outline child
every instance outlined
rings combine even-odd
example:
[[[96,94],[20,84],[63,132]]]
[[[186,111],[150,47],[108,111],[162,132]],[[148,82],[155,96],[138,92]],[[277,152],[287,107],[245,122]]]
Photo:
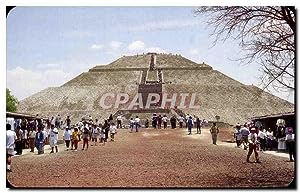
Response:
[[[74,144],[75,150],[76,151],[77,151],[78,145],[79,140],[80,142],[80,136],[78,130],[78,128],[75,128],[73,133],[72,134],[72,139]]]
[[[94,142],[95,147],[96,145],[98,133],[98,129],[95,124],[92,129],[92,142]]]
[[[82,150],[84,150],[86,144],[87,147],[86,148],[87,151],[89,144],[88,143],[89,139],[88,141],[89,136],[89,132],[87,128],[85,126],[83,133],[82,134],[83,142],[83,146]]]
[[[111,141],[114,141],[114,136],[117,132],[117,128],[113,122],[110,127],[110,129]]]
[[[105,136],[106,138],[105,133],[105,128],[102,128],[101,131],[101,141],[103,144],[104,146],[105,144],[105,138],[106,140]]]

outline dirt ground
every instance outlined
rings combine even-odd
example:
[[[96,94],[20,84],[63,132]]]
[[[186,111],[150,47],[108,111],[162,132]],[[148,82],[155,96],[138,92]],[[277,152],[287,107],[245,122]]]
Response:
[[[195,134],[196,130],[193,130],[193,135],[187,135],[186,129],[169,129],[143,129],[139,132],[129,133],[127,129],[120,130],[116,136],[116,141],[109,142],[105,145],[90,146],[88,150],[81,151],[82,142],[77,152],[73,151],[66,151],[64,145],[59,145],[59,152],[54,154],[50,154],[46,151],[44,155],[36,155],[28,154],[12,158],[12,172],[7,173],[7,180],[15,187],[76,187],[87,188],[91,187],[102,188],[114,187],[141,188],[233,188],[253,187],[257,188],[268,187],[286,187],[293,180],[295,173],[294,162],[288,162],[288,159],[268,154],[260,153],[260,159],[263,163],[247,163],[246,160],[247,151],[237,148],[224,145],[231,137],[233,139],[232,133],[225,129],[220,131],[218,145],[213,145],[211,141],[211,137],[209,133],[209,128],[202,129],[202,134]],[[250,160],[254,161],[253,154]]]

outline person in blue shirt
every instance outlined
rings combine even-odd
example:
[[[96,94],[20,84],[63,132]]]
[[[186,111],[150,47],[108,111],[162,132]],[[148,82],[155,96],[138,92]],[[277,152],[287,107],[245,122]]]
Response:
[[[40,127],[38,127],[38,132],[36,134],[35,140],[37,151],[38,149],[38,154],[42,154],[44,153],[43,149],[44,141],[44,135],[42,131],[42,128]]]

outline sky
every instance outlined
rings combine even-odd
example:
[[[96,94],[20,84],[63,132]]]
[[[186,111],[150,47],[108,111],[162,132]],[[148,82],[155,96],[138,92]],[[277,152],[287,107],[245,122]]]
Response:
[[[232,40],[212,46],[214,38],[209,35],[213,30],[206,25],[206,18],[195,15],[193,11],[196,7],[162,7],[156,6],[142,7],[31,7],[18,6],[9,13],[6,22],[6,85],[17,98],[21,100],[48,87],[60,86],[78,75],[96,65],[109,63],[125,55],[132,55],[151,52],[181,54],[183,56],[198,63],[204,63],[244,84],[258,86],[260,82],[259,78],[260,74],[259,65],[255,63],[243,65],[235,60],[242,54],[237,42]],[[295,99],[292,93],[272,93],[291,102]]]

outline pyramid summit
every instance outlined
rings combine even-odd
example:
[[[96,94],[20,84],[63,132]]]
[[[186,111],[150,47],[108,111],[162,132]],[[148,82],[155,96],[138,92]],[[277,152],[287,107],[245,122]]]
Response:
[[[77,121],[84,117],[90,116],[100,119],[106,119],[111,114],[115,115],[121,112],[127,119],[138,114],[142,118],[146,118],[150,119],[152,113],[170,114],[174,115],[187,114],[199,116],[202,119],[206,119],[210,121],[215,121],[218,115],[221,121],[231,124],[246,121],[249,117],[258,116],[269,114],[294,111],[294,105],[288,102],[262,90],[255,86],[245,85],[225,75],[206,64],[198,64],[180,55],[168,54],[146,53],[146,54],[131,56],[124,56],[106,65],[98,65],[83,73],[59,87],[51,87],[41,91],[21,101],[18,107],[19,112],[33,113],[48,117],[56,116],[58,114],[65,116],[70,115],[72,120]]]

